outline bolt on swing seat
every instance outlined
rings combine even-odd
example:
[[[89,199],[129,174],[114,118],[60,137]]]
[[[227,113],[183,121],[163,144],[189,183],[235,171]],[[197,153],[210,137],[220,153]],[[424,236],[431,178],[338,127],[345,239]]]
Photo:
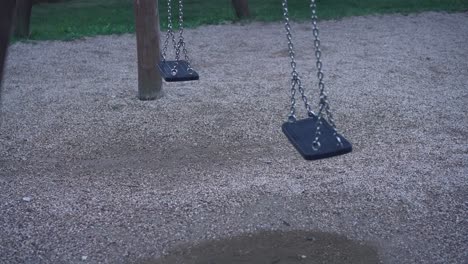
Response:
[[[318,118],[315,116],[292,122],[285,122],[282,126],[282,130],[291,143],[302,156],[305,160],[314,160],[327,158],[348,153],[352,151],[352,147],[351,143],[338,133],[335,137],[335,132],[331,125],[326,120],[322,120],[320,140],[319,139],[320,147],[314,150],[313,146],[315,137],[311,131],[314,131],[318,125]],[[336,136],[340,137],[341,144],[337,143]]]
[[[317,25],[316,5],[315,0],[311,0],[311,6],[313,31],[317,71],[320,93],[320,101],[318,114],[313,114],[302,84],[301,79],[296,67],[295,55],[288,10],[288,0],[283,0],[282,2],[284,19],[288,42],[288,49],[291,62],[292,73],[291,86],[291,111],[287,121],[282,126],[282,131],[291,143],[302,156],[305,160],[314,160],[327,158],[348,153],[352,151],[352,145],[348,140],[338,133],[334,122],[325,90],[325,86],[323,82],[323,78],[320,46],[319,33]],[[308,114],[308,118],[297,120],[295,115],[296,109],[296,101],[295,97],[298,89]],[[325,110],[328,121],[322,115]]]
[[[178,23],[179,31],[178,41],[177,42],[173,28],[172,15],[172,0],[167,0],[168,20],[168,29],[167,31],[163,49],[161,55],[162,60],[158,63],[158,67],[163,78],[166,82],[177,82],[199,80],[199,74],[191,68],[190,60],[183,35],[184,28],[183,27],[183,0],[178,0],[179,12],[179,19]],[[170,39],[172,40],[173,48],[175,52],[175,60],[166,60],[166,54]],[[185,56],[185,60],[180,60],[180,53],[182,50]]]
[[[199,80],[199,74],[192,69],[187,61],[183,60],[176,61],[172,61],[162,60],[158,65],[160,71],[162,76],[166,82],[175,82],[188,81]]]

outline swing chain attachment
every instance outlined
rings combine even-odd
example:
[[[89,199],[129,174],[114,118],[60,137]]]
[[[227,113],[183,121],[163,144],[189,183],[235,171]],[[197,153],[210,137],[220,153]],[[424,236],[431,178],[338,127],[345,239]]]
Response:
[[[187,71],[191,74],[193,73],[193,69],[191,66],[190,60],[187,49],[186,48],[186,44],[183,36],[184,30],[183,24],[184,22],[184,18],[183,20],[184,14],[183,12],[184,6],[183,0],[179,0],[178,2],[179,6],[179,35],[179,40],[176,47],[176,60],[179,61],[180,57],[181,47],[184,54],[185,61],[187,62],[188,68],[187,66]]]
[[[290,104],[290,112],[288,116],[288,122],[294,122],[297,120],[296,115],[296,100],[295,98],[298,89],[305,107],[310,117],[314,116],[314,114],[306,96],[305,93],[300,76],[297,70],[297,64],[295,58],[294,43],[293,45],[292,36],[289,16],[288,5],[288,0],[283,0],[282,5],[283,9],[284,23],[286,31],[286,35],[288,42],[288,51],[291,62],[290,63],[292,71],[291,74]]]
[[[311,16],[313,28],[314,43],[316,62],[317,73],[317,77],[319,82],[318,86],[320,91],[319,111],[317,115],[318,120],[314,140],[312,144],[312,148],[316,151],[320,148],[320,143],[319,141],[321,133],[321,128],[323,124],[323,113],[325,109],[325,111],[328,121],[331,126],[333,130],[333,136],[336,138],[338,146],[342,147],[343,145],[341,138],[338,136],[338,132],[336,126],[330,107],[327,94],[325,91],[325,85],[323,81],[324,75],[322,71],[321,53],[320,46],[319,31],[317,23],[318,18],[317,13],[316,0],[311,0],[310,6],[311,10]]]
[[[169,41],[171,40],[176,54],[175,56],[176,62],[180,61],[180,55],[181,49],[184,54],[184,56],[188,66],[186,71],[190,74],[194,73],[193,69],[191,66],[190,59],[188,53],[183,35],[184,31],[183,23],[184,23],[183,17],[184,15],[183,11],[184,7],[183,0],[178,1],[178,9],[179,17],[178,15],[179,22],[178,20],[179,33],[178,40],[176,40],[174,29],[173,21],[172,6],[172,0],[167,0],[168,20],[168,28],[161,55],[163,61],[166,61],[166,57],[167,51],[169,45]],[[170,73],[174,76],[176,75],[178,71],[177,68],[178,64],[176,63]]]
[[[172,0],[168,0],[167,2],[168,18],[168,29],[166,33],[166,37],[164,42],[163,49],[161,55],[161,56],[164,62],[166,59],[166,55],[169,43],[170,38],[172,39],[173,47],[176,48],[177,44],[175,37],[174,30],[173,32],[172,11]]]

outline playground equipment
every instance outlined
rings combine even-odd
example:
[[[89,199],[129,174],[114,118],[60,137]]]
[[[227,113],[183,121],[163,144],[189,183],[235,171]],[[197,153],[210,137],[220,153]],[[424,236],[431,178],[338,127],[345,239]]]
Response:
[[[313,160],[330,157],[347,153],[352,152],[352,146],[348,140],[338,133],[330,107],[327,94],[325,90],[325,85],[323,81],[324,75],[322,71],[322,66],[319,33],[317,22],[316,1],[312,0],[310,5],[313,30],[315,53],[319,92],[319,109],[317,114],[314,113],[306,95],[302,83],[300,75],[297,70],[297,64],[295,58],[295,53],[291,30],[288,7],[288,0],[282,0],[283,13],[288,44],[288,49],[291,62],[290,63],[292,69],[291,76],[291,97],[290,112],[288,116],[288,121],[282,125],[282,129],[285,134],[291,143],[306,160]],[[296,114],[296,94],[298,90],[307,112],[308,117],[297,121]]]
[[[162,60],[159,62],[158,66],[165,81],[170,82],[190,81],[199,79],[198,73],[194,71],[190,64],[190,60],[183,35],[184,31],[183,24],[183,7],[184,9],[183,0],[178,0],[178,26],[179,30],[178,35],[178,40],[177,40],[173,29],[172,8],[172,0],[167,0],[168,24],[168,28],[161,55]],[[170,39],[175,53],[175,60],[167,60],[166,56]],[[185,61],[180,59],[181,50],[184,54]]]
[[[297,66],[288,9],[288,0],[282,0],[283,12],[291,67],[290,110],[287,121],[282,126],[282,130],[292,144],[306,160],[314,160],[348,153],[352,151],[352,145],[348,140],[338,133],[325,89],[323,78],[319,33],[317,23],[316,0],[312,0],[310,5],[313,30],[314,42],[319,93],[318,113],[314,113],[305,92]],[[178,0],[179,17],[178,26],[178,36],[174,33],[172,17],[172,0],[168,0],[167,4],[168,12],[168,29],[161,53],[159,47],[158,1],[150,0],[134,0],[135,5],[139,75],[139,99],[144,100],[152,100],[161,95],[161,75],[168,82],[199,80],[199,76],[191,66],[185,41],[183,35],[184,31],[183,24],[183,0]],[[296,119],[296,95],[298,91],[304,104],[308,117],[300,120]],[[175,51],[175,60],[168,60],[167,53],[170,41]],[[154,51],[160,54],[161,60],[153,63],[155,56]],[[183,51],[185,60],[179,59]],[[155,64],[158,64],[160,72],[156,70]],[[150,24],[146,21],[155,21]]]

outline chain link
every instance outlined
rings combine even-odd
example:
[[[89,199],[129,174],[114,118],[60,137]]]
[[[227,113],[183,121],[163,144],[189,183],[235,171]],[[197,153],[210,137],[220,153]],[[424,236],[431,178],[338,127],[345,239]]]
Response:
[[[325,90],[325,85],[323,81],[324,75],[322,71],[321,52],[320,48],[319,31],[317,23],[318,19],[316,9],[316,0],[311,0],[310,6],[311,10],[311,16],[313,28],[314,44],[316,60],[317,76],[319,82],[318,86],[319,86],[320,93],[319,110],[317,116],[317,125],[315,133],[315,137],[311,147],[316,151],[320,148],[320,144],[319,140],[321,135],[321,128],[323,125],[323,112],[325,111],[328,121],[331,126],[333,130],[333,135],[336,139],[339,146],[343,144],[338,134],[337,130],[330,107],[327,94]]]
[[[180,55],[181,49],[184,54],[184,57],[187,62],[188,67],[187,70],[191,75],[193,72],[193,68],[192,68],[185,41],[183,36],[184,30],[183,24],[184,22],[183,18],[184,14],[183,11],[184,7],[183,0],[178,0],[178,15],[179,13],[178,20],[179,33],[178,40],[177,42],[176,40],[173,23],[172,6],[172,0],[167,0],[168,20],[168,28],[165,39],[161,56],[164,62],[166,59],[167,50],[169,45],[169,40],[172,40],[173,48],[175,51],[175,55],[176,63],[171,71],[173,76],[177,74],[177,70],[178,62],[180,59]]]
[[[311,16],[313,28],[314,44],[318,82],[318,86],[320,91],[319,110],[317,116],[317,124],[312,145],[312,147],[316,152],[321,147],[320,140],[321,133],[321,128],[323,125],[323,119],[324,113],[326,114],[328,121],[333,130],[333,134],[336,139],[339,146],[342,146],[341,138],[339,137],[330,107],[327,94],[325,90],[325,85],[323,81],[324,75],[322,71],[322,66],[319,34],[319,30],[317,24],[316,0],[311,0],[310,6],[311,10]],[[283,0],[282,2],[284,21],[288,43],[288,48],[289,56],[291,60],[290,64],[292,69],[291,76],[292,76],[290,94],[290,112],[288,118],[290,122],[296,122],[296,94],[298,90],[300,94],[310,118],[311,117],[315,116],[312,110],[305,93],[300,76],[297,70],[297,64],[295,58],[294,43],[293,45],[291,30],[288,7],[288,0]]]
[[[181,43],[184,43],[184,39],[183,34],[184,30],[183,25],[183,4],[182,0],[179,0],[178,3],[179,8],[178,9],[178,19],[179,35],[179,39],[176,48],[176,60],[178,61],[180,57],[180,53]]]
[[[179,40],[176,49],[176,60],[179,62],[181,49],[184,54],[185,61],[186,61],[188,66],[187,71],[191,74],[193,73],[193,69],[192,69],[190,60],[183,35],[184,31],[183,22],[184,24],[184,18],[183,20],[184,15],[183,11],[184,9],[184,5],[183,0],[178,0],[179,6]]]
[[[296,117],[296,100],[295,98],[297,90],[299,91],[302,100],[307,111],[309,116],[313,116],[314,114],[306,96],[305,93],[300,76],[297,70],[297,64],[295,58],[294,43],[293,45],[291,30],[289,15],[288,6],[288,0],[283,0],[282,4],[283,10],[284,22],[288,44],[288,51],[291,62],[290,63],[292,71],[291,76],[290,102],[290,112],[287,119],[291,122],[295,122],[297,118]]]
[[[172,0],[168,0],[167,2],[168,18],[168,29],[166,33],[166,37],[164,43],[163,50],[161,54],[161,56],[164,62],[166,59],[166,55],[170,38],[172,39],[173,47],[175,50],[177,46],[176,38],[175,40],[175,35],[173,30],[172,13]]]

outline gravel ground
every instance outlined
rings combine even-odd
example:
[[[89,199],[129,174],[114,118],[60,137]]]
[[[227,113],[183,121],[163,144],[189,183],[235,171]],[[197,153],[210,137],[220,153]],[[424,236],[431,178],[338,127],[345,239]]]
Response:
[[[142,102],[136,98],[137,83],[135,35],[97,37],[67,42],[56,41],[14,44],[10,50],[5,76],[0,135],[0,263],[130,263],[159,256],[178,246],[264,230],[302,230],[335,233],[377,248],[380,259],[385,263],[468,263],[468,217],[468,13],[424,13],[410,16],[392,15],[347,18],[337,21],[325,21],[320,24],[325,76],[336,121],[341,131],[354,145],[353,153],[320,161],[303,161],[279,129],[288,112],[289,68],[284,30],[281,23],[261,23],[201,27],[186,31],[194,67],[201,76],[201,81],[164,85],[165,96],[158,101]],[[311,25],[293,24],[298,61],[308,93],[317,101],[312,44]]]

